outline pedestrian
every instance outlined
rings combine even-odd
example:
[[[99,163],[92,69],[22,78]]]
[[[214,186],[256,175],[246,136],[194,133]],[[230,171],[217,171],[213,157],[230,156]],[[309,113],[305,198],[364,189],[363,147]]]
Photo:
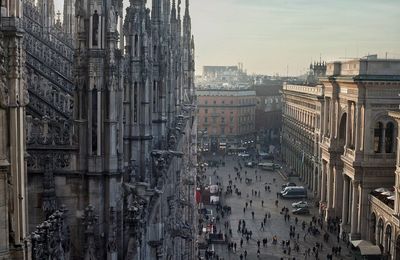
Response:
[[[263,208],[264,206],[264,201],[262,199],[261,204]]]
[[[257,258],[261,257],[260,256],[260,249],[258,249],[257,252]]]
[[[277,199],[275,202],[275,205],[278,209],[278,203],[279,203]]]
[[[252,219],[254,219],[254,211],[252,211],[251,215],[252,213]]]
[[[250,208],[252,205],[252,200],[250,200]]]
[[[243,254],[240,254],[240,260],[243,260]]]
[[[244,253],[244,258],[247,259],[247,250],[245,250]]]
[[[240,242],[240,246],[242,249],[243,243],[243,239],[241,237]]]
[[[245,214],[246,208],[244,206],[243,211],[244,215]]]
[[[261,243],[259,239],[257,242],[258,250],[260,247],[260,245]]]

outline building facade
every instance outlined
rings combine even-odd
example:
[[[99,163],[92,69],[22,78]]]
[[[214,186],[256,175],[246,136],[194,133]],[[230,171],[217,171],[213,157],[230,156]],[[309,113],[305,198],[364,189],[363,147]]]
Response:
[[[194,203],[197,128],[195,114],[196,100],[194,88],[194,46],[188,0],[181,16],[181,1],[152,0],[152,11],[146,7],[146,0],[130,1],[125,18],[122,0],[84,1],[64,1],[64,21],[55,21],[54,0],[19,1],[2,1],[0,31],[0,122],[0,196],[0,259],[43,259],[47,257],[69,259],[193,259],[196,254],[194,234],[196,229]]]
[[[323,86],[319,85],[312,86],[304,85],[293,85],[284,83],[282,92],[283,100],[283,114],[282,133],[281,137],[282,141],[282,159],[288,169],[290,174],[299,176],[308,186],[309,189],[318,197],[321,187],[319,183],[320,175],[320,163],[319,138],[321,114],[321,102],[323,95]]]
[[[218,88],[203,88],[196,91],[198,99],[198,128],[202,135],[200,137],[204,146],[209,146],[214,151],[219,149],[220,144],[226,144],[227,148],[234,146],[242,146],[245,142],[254,141],[255,127],[255,108],[256,104],[255,95],[255,91],[248,88],[228,88],[220,87]]]
[[[28,214],[27,209],[29,193],[26,185],[27,179],[26,163],[25,122],[25,114],[26,108],[29,98],[25,75],[25,52],[23,48],[23,40],[24,34],[22,18],[23,18],[23,2],[19,0],[15,1],[2,1],[0,8],[1,9],[0,16],[0,259],[27,259],[30,257],[29,246],[26,242],[28,235]]]
[[[400,161],[398,156],[400,153],[400,146],[397,144],[396,151],[396,165],[395,178],[393,183],[385,188],[383,187],[373,190],[369,196],[369,203],[370,209],[368,219],[367,239],[374,245],[378,245],[383,253],[390,259],[400,259],[400,225],[399,218],[400,214],[399,199],[399,173]],[[396,128],[398,128],[400,121],[400,111],[390,111],[388,115],[393,118]],[[400,131],[397,131],[397,140],[399,140]]]
[[[256,85],[254,86],[256,93],[255,127],[256,136],[257,140],[257,144],[259,144],[259,149],[264,151],[268,151],[268,145],[277,145],[280,143],[280,139],[282,124],[282,92],[281,94],[282,86],[283,81],[270,81],[264,80],[264,84]]]

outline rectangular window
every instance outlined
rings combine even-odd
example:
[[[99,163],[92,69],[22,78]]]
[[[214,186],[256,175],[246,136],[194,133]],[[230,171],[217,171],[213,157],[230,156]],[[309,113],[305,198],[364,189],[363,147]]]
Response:
[[[206,115],[208,113],[208,109],[206,109],[204,111]]]
[[[204,119],[205,124],[206,123],[208,122],[208,118],[206,116]]]

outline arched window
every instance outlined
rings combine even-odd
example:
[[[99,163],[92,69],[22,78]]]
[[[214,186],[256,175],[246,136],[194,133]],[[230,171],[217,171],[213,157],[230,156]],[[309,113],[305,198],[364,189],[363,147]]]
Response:
[[[392,229],[390,225],[389,224],[386,228],[385,235],[385,252],[389,254],[390,254],[391,248],[392,233]]]
[[[339,140],[340,140],[342,144],[344,144],[346,139],[347,117],[347,113],[344,113],[340,121],[339,130]]]
[[[139,49],[138,45],[140,44],[138,42],[139,38],[138,40],[138,36],[139,35],[135,34],[134,39],[134,56],[137,57],[138,55],[138,47]]]
[[[384,241],[384,234],[383,230],[384,226],[383,221],[382,219],[379,219],[378,224],[378,242],[377,240],[378,245],[382,245]]]
[[[377,153],[381,153],[382,151],[382,139],[383,125],[381,122],[377,122],[375,125],[374,132],[374,152]]]
[[[370,224],[370,240],[375,246],[376,242],[376,216],[373,212],[372,214]]]
[[[395,143],[394,136],[394,124],[391,122],[389,122],[386,127],[385,136],[385,151],[386,153],[390,153],[394,152],[394,141]]]
[[[93,16],[92,39],[92,45],[94,46],[98,46],[98,40],[99,22],[99,16],[97,12],[97,10],[95,10]]]

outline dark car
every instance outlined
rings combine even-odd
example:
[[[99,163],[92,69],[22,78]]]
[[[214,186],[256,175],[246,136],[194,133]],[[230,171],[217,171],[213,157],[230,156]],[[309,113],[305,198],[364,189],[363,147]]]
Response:
[[[292,182],[288,182],[288,183],[282,185],[282,189],[285,189],[287,187],[298,186],[296,184]]]
[[[299,208],[292,210],[292,214],[297,215],[302,215],[309,214],[310,212],[308,208]]]

